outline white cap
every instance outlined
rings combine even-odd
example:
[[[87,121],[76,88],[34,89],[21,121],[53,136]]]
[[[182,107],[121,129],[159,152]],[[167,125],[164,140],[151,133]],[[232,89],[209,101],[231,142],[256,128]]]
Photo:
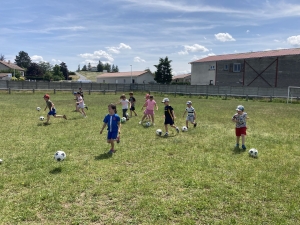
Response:
[[[162,101],[162,103],[167,102],[169,102],[169,99],[168,98],[164,98]]]
[[[187,101],[186,105],[187,104],[188,105],[193,103],[191,101]]]

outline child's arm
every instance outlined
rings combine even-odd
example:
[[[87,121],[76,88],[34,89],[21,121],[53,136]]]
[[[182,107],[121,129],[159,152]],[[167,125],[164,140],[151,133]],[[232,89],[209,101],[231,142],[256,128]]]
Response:
[[[142,111],[143,109],[143,108],[147,106],[147,102],[146,101],[142,107]]]
[[[172,110],[172,114],[174,119],[176,118],[174,110]]]
[[[235,114],[232,118],[233,123],[234,122],[235,122],[239,121],[237,119],[237,115]]]
[[[120,136],[121,130],[121,124],[119,120],[118,125],[118,136]]]
[[[100,129],[100,133],[101,135],[103,131],[107,124],[105,123],[104,122],[101,130]]]
[[[156,109],[158,112],[158,106],[155,102]]]
[[[128,101],[129,109],[131,108],[131,103],[132,102]]]

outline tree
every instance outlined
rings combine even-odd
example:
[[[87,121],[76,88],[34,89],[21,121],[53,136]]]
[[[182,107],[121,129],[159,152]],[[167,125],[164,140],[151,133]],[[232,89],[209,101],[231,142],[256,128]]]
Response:
[[[78,70],[77,70],[79,73],[80,69],[80,65],[78,65]]]
[[[111,72],[115,72],[115,68],[114,63],[111,67]]]
[[[63,74],[64,79],[67,80],[68,80],[69,76],[69,72],[67,66],[63,61],[61,64],[60,62],[60,69]]]
[[[99,72],[103,72],[103,64],[99,59],[99,62],[97,66],[97,71]]]
[[[154,80],[158,83],[165,84],[170,84],[172,80],[172,69],[170,64],[172,61],[173,60],[168,60],[168,58],[166,55],[165,59],[161,58],[159,59],[159,63],[158,65],[154,65],[157,69],[156,73],[155,71],[155,76]]]
[[[92,64],[88,63],[88,71],[92,70],[91,69],[91,65]]]
[[[28,53],[24,52],[25,51],[20,51],[18,56],[16,56],[15,61],[16,64],[21,67],[26,69],[30,66],[31,62],[31,58],[29,57]]]
[[[5,61],[5,56],[1,54],[0,55],[0,61]]]
[[[36,78],[43,78],[44,74],[43,69],[36,63],[31,63],[29,67],[27,68],[26,77],[29,78],[35,79]]]
[[[61,66],[56,64],[53,68],[53,80],[57,81],[60,80],[64,79],[64,76],[62,71],[61,70]]]
[[[116,64],[115,71],[115,72],[119,72],[119,69],[117,65]]]
[[[87,71],[87,66],[85,64],[82,68],[82,71]]]
[[[109,63],[105,63],[107,64],[104,64],[103,69],[106,70],[108,71],[106,72],[111,72],[111,65]]]
[[[38,64],[41,68],[42,69],[44,74],[48,71],[52,71],[53,65],[48,62],[46,62],[40,61]]]

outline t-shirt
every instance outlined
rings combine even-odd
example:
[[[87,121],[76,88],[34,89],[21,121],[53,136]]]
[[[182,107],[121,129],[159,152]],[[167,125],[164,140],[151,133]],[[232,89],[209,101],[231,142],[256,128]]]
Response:
[[[186,109],[188,116],[194,116],[195,109],[191,106],[192,107],[187,107]]]
[[[46,102],[46,104],[49,109],[50,110],[51,110],[52,104],[52,102],[49,98]],[[53,108],[54,108],[54,107],[53,106]]]
[[[146,101],[147,104],[146,109],[149,110],[154,110],[154,108],[156,104],[155,100],[150,100],[150,99]]]
[[[164,109],[165,113],[165,119],[170,119],[174,120],[173,115],[173,110],[172,106],[168,105],[166,105]]]
[[[120,118],[118,114],[114,114],[114,115],[107,114],[104,119],[103,122],[107,124],[108,128],[106,129],[110,132],[118,132],[118,123],[120,122]]]
[[[120,101],[122,105],[122,109],[128,109],[128,104],[129,102],[126,98],[125,100],[121,99]]]
[[[246,127],[246,122],[247,114],[246,112],[242,112],[244,113],[240,115],[238,113],[234,114],[235,115],[231,118],[233,119],[237,119],[236,126],[236,128],[239,128]]]
[[[131,104],[131,106],[135,107],[133,106],[135,106],[135,102],[136,100],[133,96],[129,98],[129,100]]]
[[[84,107],[84,103],[83,98],[84,97],[80,96],[76,99],[78,100],[79,103],[80,102],[79,104],[79,106],[83,108]],[[81,101],[83,102],[81,102],[79,101],[83,100]]]

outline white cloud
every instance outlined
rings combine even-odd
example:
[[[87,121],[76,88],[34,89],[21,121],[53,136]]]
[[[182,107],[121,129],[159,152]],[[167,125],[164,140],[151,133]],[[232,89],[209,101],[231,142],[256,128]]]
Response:
[[[251,30],[247,30],[246,33],[249,33],[250,31]]]
[[[228,33],[217,33],[219,34],[215,34],[216,39],[222,42],[233,41],[237,41]]]
[[[51,61],[55,64],[59,64],[63,61],[60,60],[52,59]]]
[[[147,62],[145,60],[139,57],[135,57],[134,60],[134,62]]]
[[[184,50],[177,53],[180,55],[186,55],[190,53],[188,52],[205,52],[210,51],[205,47],[204,46],[197,44],[195,44],[190,46],[188,45],[184,45]]]
[[[42,56],[34,55],[30,57],[33,62],[42,62],[40,61],[44,62],[44,60]]]
[[[280,40],[274,39],[274,42],[278,42],[277,43],[281,41],[278,41]]]
[[[108,52],[116,54],[119,54],[121,49],[131,49],[131,48],[130,46],[123,43],[120,43],[118,47],[106,47],[108,50]]]
[[[107,53],[106,51],[101,50],[97,51],[94,51],[94,53],[88,53],[80,54],[78,55],[85,59],[93,61],[98,60],[96,61],[100,60],[102,61],[103,59],[109,61],[110,63],[114,61],[114,59],[111,54]]]
[[[295,46],[300,46],[300,35],[296,36],[292,36],[288,38],[287,37],[287,42],[292,45]]]

